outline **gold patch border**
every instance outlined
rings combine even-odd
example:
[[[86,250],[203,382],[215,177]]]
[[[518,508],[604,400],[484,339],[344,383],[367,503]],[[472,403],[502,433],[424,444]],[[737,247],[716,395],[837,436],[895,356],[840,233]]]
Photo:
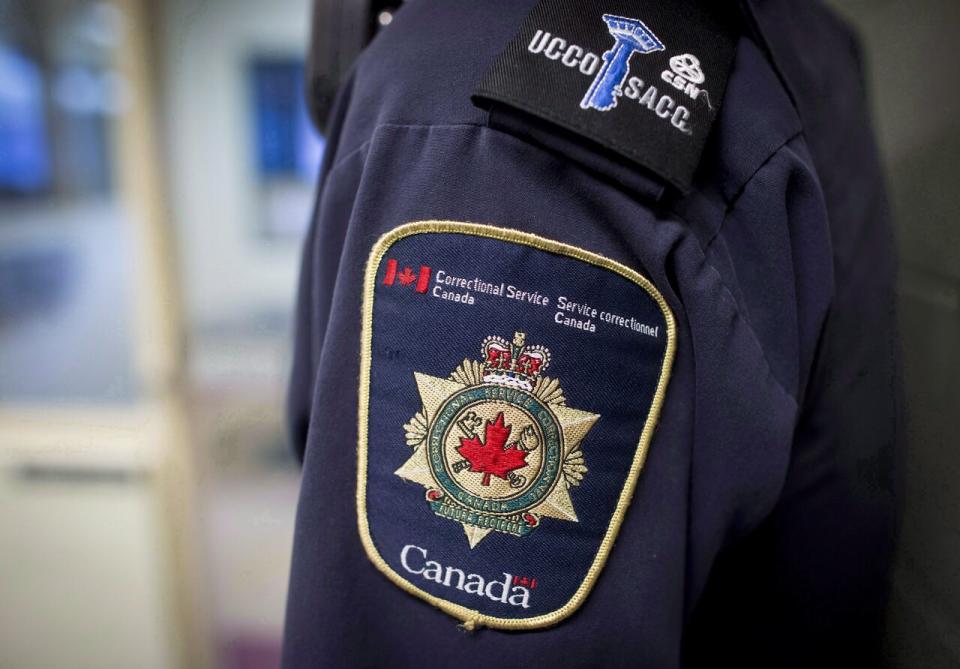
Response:
[[[606,257],[575,246],[518,230],[475,223],[440,220],[427,220],[403,224],[382,235],[373,246],[366,267],[363,293],[358,421],[357,516],[360,537],[368,558],[389,580],[405,591],[424,600],[461,621],[468,630],[483,626],[508,630],[524,630],[548,627],[558,623],[575,612],[589,595],[605,564],[635,490],[665,395],[671,372],[676,346],[676,327],[673,315],[663,296],[647,278],[626,266]],[[373,306],[378,268],[384,255],[397,241],[413,235],[437,233],[465,234],[520,244],[547,252],[570,257],[614,272],[639,285],[657,302],[665,319],[668,338],[657,387],[627,479],[601,544],[586,575],[574,594],[563,606],[549,613],[527,618],[503,618],[487,615],[433,595],[419,588],[392,569],[379,553],[372,538],[367,517],[366,498],[367,461]]]

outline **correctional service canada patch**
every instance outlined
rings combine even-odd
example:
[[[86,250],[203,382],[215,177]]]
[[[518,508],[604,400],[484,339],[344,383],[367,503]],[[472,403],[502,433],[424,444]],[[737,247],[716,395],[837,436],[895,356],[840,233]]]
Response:
[[[632,496],[665,392],[675,345],[675,325],[669,309],[654,285],[632,269],[589,251],[513,230],[467,223],[428,221],[404,225],[383,236],[372,249],[365,278],[361,351],[357,503],[360,534],[369,559],[394,583],[472,626],[482,625],[512,629],[544,627],[569,616],[585,599],[603,567]]]

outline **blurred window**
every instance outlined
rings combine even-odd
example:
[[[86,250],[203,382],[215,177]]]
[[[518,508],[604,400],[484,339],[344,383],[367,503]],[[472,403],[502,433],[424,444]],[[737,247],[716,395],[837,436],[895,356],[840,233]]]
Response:
[[[49,153],[44,111],[44,83],[40,69],[36,63],[13,48],[0,43],[0,148],[0,191],[34,192],[47,186],[49,182]]]
[[[262,195],[261,223],[264,234],[270,237],[301,237],[307,224],[316,176],[324,149],[324,140],[313,127],[308,115],[304,92],[304,63],[303,59],[263,56],[252,58],[249,67],[254,118],[254,137],[257,175]]]
[[[125,83],[114,67],[115,53],[123,38],[123,16],[115,6],[107,2],[38,0],[3,4],[0,26],[0,402],[37,403],[60,402],[128,402],[135,398],[136,386],[133,351],[130,249],[125,214],[114,186],[114,126],[124,107]]]

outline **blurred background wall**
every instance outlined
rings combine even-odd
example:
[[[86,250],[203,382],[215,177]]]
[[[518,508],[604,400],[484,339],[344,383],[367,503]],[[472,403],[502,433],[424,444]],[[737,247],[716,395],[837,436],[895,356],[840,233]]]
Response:
[[[0,667],[275,667],[278,659],[298,475],[284,442],[281,414],[300,241],[310,214],[313,187],[324,144],[307,120],[303,96],[304,61],[310,22],[310,0],[0,0]],[[960,3],[955,0],[833,0],[831,4],[858,28],[863,38],[877,131],[888,172],[902,256],[900,306],[910,419],[907,437],[907,492],[888,643],[890,667],[960,667],[960,449],[951,419],[960,414],[960,95],[954,70],[959,60]]]
[[[290,317],[300,250],[324,142],[308,123],[303,88],[310,0],[157,0],[0,0],[0,666],[7,667],[277,666],[298,477],[284,440],[281,409],[289,361]]]

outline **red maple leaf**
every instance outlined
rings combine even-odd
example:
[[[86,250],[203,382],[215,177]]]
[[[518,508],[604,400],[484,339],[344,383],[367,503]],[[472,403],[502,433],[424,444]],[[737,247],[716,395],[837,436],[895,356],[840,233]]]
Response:
[[[470,438],[460,437],[461,445],[456,449],[471,464],[470,472],[483,473],[482,485],[489,486],[491,474],[505,480],[510,472],[526,465],[527,452],[517,448],[516,444],[505,447],[512,429],[510,425],[504,426],[504,412],[499,412],[495,420],[486,422],[484,439],[482,443],[476,435]]]
[[[402,285],[406,286],[413,282],[417,277],[417,275],[413,273],[410,267],[405,267],[402,272],[399,273],[397,277]]]

